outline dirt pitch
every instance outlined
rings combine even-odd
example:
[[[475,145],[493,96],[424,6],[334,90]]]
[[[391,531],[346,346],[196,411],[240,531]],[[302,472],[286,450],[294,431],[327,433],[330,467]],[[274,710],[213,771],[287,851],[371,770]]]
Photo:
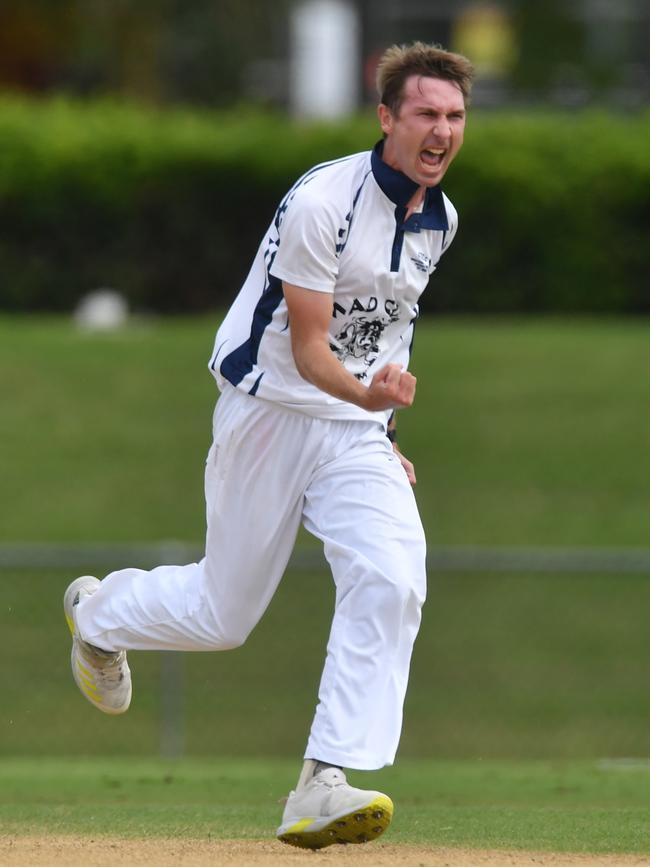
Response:
[[[639,867],[650,864],[650,858],[643,856],[536,853],[427,848],[405,845],[335,846],[319,852],[311,852],[295,849],[274,841],[139,840],[99,839],[64,837],[0,837],[0,867],[141,867],[250,867],[349,867]]]

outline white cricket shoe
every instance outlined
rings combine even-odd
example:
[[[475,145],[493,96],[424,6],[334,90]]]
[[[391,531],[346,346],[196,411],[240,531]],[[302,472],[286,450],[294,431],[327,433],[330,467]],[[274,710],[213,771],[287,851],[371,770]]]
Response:
[[[280,841],[302,848],[318,849],[334,844],[361,843],[371,841],[383,833],[390,823],[393,813],[393,803],[388,796],[376,791],[365,791],[350,786],[343,771],[329,766],[315,775],[306,783],[290,793],[284,812],[281,825],[275,833]]]
[[[72,582],[68,587],[64,595],[64,612],[73,640],[71,656],[71,662],[73,677],[82,694],[96,707],[103,712],[112,715],[124,713],[129,707],[132,691],[130,670],[128,666],[125,651],[115,652],[108,652],[95,647],[82,639],[77,631],[74,616],[74,609],[81,597],[91,595],[98,589],[100,582],[96,577],[84,576]]]

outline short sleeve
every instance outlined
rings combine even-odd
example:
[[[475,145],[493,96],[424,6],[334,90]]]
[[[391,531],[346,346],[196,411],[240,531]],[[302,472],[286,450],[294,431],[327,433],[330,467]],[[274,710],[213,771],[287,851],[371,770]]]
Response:
[[[458,214],[456,209],[448,198],[444,195],[444,201],[448,220],[449,228],[444,237],[441,252],[441,256],[449,248],[455,237],[458,227]]]
[[[288,204],[280,222],[278,248],[270,272],[276,278],[300,287],[321,292],[333,293],[338,275],[337,236],[338,229],[334,209],[327,200],[314,194],[307,187],[298,189]]]

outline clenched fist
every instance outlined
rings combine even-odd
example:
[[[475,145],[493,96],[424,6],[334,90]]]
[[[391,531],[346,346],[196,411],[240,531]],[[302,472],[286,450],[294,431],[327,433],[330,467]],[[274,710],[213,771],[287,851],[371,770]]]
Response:
[[[380,369],[374,376],[367,390],[367,398],[365,402],[365,408],[371,411],[379,411],[389,409],[394,409],[411,406],[414,399],[416,384],[416,378],[397,364],[391,363]]]

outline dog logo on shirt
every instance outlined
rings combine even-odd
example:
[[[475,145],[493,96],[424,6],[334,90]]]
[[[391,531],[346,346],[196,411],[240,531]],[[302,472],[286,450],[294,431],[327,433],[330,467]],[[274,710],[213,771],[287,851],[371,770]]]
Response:
[[[347,322],[334,338],[336,342],[331,343],[330,347],[342,363],[351,358],[364,361],[365,370],[354,375],[360,380],[366,378],[368,369],[378,357],[380,352],[379,342],[386,327],[399,319],[397,303],[391,301],[386,303],[385,308],[387,315],[371,319],[366,316],[358,316]]]

